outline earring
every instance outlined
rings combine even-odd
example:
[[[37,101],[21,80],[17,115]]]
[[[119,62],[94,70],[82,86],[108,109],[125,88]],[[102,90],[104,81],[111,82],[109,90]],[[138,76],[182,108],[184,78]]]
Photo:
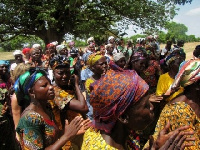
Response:
[[[33,98],[35,99],[35,94],[33,94]]]
[[[119,116],[119,118],[118,118],[122,123],[127,124],[129,121],[129,116],[125,114],[121,114],[123,115]]]

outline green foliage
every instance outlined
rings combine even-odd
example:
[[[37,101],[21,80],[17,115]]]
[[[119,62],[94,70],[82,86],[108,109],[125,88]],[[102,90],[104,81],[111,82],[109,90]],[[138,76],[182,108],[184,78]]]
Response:
[[[17,36],[11,40],[3,42],[1,44],[2,51],[11,51],[16,49],[20,49],[20,50],[24,47],[32,47],[32,45],[36,43],[40,44],[44,49],[45,46],[42,40],[37,37],[33,36],[24,36],[20,35],[18,36]]]
[[[167,21],[174,17],[176,9],[174,4],[184,4],[192,0],[159,0],[155,1],[149,0],[89,0],[35,0],[1,0],[0,5],[0,42],[12,39],[16,36],[21,35],[34,35],[38,37],[43,40],[45,44],[54,41],[58,41],[59,43],[63,41],[63,37],[66,33],[70,33],[76,37],[85,38],[91,36],[98,36],[100,37],[106,33],[111,32],[113,27],[117,29],[118,31],[117,35],[124,33],[130,23],[131,24],[140,27],[144,29],[148,29],[160,27],[163,27]]]

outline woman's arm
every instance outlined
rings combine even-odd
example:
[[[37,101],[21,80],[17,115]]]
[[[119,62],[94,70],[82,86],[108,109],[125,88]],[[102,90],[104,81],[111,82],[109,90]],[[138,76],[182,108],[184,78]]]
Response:
[[[75,74],[75,86],[77,98],[77,101],[76,99],[72,99],[69,103],[69,107],[72,111],[73,110],[86,113],[88,111],[88,107],[85,99],[81,91],[80,90],[78,83],[78,78]]]

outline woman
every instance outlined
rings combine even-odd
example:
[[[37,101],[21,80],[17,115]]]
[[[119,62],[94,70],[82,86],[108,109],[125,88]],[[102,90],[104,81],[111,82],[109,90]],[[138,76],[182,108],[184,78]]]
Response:
[[[47,102],[49,99],[53,99],[55,95],[53,87],[50,83],[49,79],[47,78],[46,73],[42,70],[33,68],[28,71],[19,77],[17,81],[16,90],[16,94],[20,96],[29,97],[31,101],[30,105],[26,108],[22,114],[18,125],[16,130],[20,136],[20,142],[22,149],[31,149],[29,150],[36,149],[59,149],[69,140],[76,134],[81,127],[82,120],[81,116],[76,118],[68,125],[68,122],[65,122],[64,134],[59,138],[58,129],[55,124],[53,118],[52,114],[47,109]]]
[[[162,73],[162,70],[161,70],[159,62],[156,60],[155,49],[153,49],[153,47],[148,45],[146,48],[147,54],[147,59],[146,57],[147,63],[147,68],[141,73],[141,77],[145,80],[150,87],[149,93],[150,91],[151,95],[153,93],[155,93],[157,84],[158,82],[159,77]]]
[[[195,135],[194,133],[195,139],[194,146],[186,148],[187,149],[193,149],[195,150],[200,149],[200,144],[199,146],[200,138],[200,87],[200,60],[188,60],[190,61],[183,62],[180,67],[179,71],[170,89],[171,91],[180,87],[180,86],[185,88],[184,93],[180,95],[171,101],[167,104],[165,106],[161,113],[155,129],[154,137],[156,137],[161,129],[164,127],[168,119],[171,122],[170,131],[173,131],[179,127],[179,126],[186,125],[190,126],[191,127],[187,130],[195,130]]]
[[[149,87],[145,82],[145,81],[140,78],[135,71],[126,70],[120,69],[122,70],[110,70],[101,78],[92,84],[91,87],[93,89],[90,97],[90,101],[93,108],[94,115],[94,119],[92,125],[93,127],[89,129],[85,132],[84,137],[82,148],[83,150],[88,149],[139,149],[138,136],[134,132],[134,130],[142,130],[152,121],[153,117],[153,107],[149,100],[149,96],[147,93]],[[167,147],[164,148],[167,149]]]
[[[157,87],[156,90],[156,95],[159,96],[165,96],[165,101],[169,102],[171,100],[183,92],[183,88],[180,88],[179,90],[172,94],[171,95],[167,94],[166,93],[170,86],[174,81],[175,77],[178,72],[179,66],[184,60],[179,56],[177,56],[173,54],[169,55],[166,59],[166,63],[169,69],[169,72],[166,73],[161,75],[158,81]]]
[[[93,73],[93,75],[89,78],[87,79],[85,83],[86,93],[87,95],[86,96],[87,104],[89,108],[89,112],[87,113],[87,117],[91,120],[93,120],[93,110],[91,105],[90,104],[90,99],[89,97],[91,92],[90,85],[97,80],[99,80],[102,76],[103,74],[104,76],[108,68],[107,63],[106,57],[104,56],[100,53],[94,53],[90,55],[87,61],[87,63],[89,67]]]
[[[54,80],[55,82],[53,87],[55,92],[55,98],[49,101],[55,117],[56,123],[61,131],[64,127],[64,122],[66,118],[70,122],[77,116],[85,116],[85,115],[88,110],[88,108],[84,97],[80,90],[79,85],[79,81],[76,75],[74,78],[75,83],[72,83],[73,88],[69,86],[69,82],[71,77],[70,68],[70,62],[68,58],[62,55],[58,55],[53,57],[50,61],[50,65],[53,71]],[[67,146],[71,145],[69,142]]]
[[[18,149],[15,139],[14,125],[13,120],[10,109],[9,109],[11,104],[10,103],[10,99],[9,90],[11,85],[9,72],[8,71],[9,65],[8,61],[2,60],[0,60],[0,132],[1,130],[0,138],[1,144],[0,149]]]
[[[126,60],[124,55],[121,51],[120,53],[117,53],[113,55],[114,62],[120,67],[121,67],[123,70],[126,64]]]

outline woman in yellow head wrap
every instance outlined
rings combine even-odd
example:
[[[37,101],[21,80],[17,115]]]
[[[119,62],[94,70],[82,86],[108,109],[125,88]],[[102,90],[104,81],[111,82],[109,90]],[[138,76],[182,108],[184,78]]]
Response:
[[[94,53],[89,56],[87,63],[89,67],[94,74],[89,78],[86,80],[85,85],[86,90],[87,94],[86,100],[88,105],[89,112],[87,114],[88,118],[93,119],[93,110],[89,102],[89,96],[91,91],[90,90],[90,85],[95,81],[100,79],[102,75],[104,75],[106,72],[108,68],[106,57],[104,56],[99,52],[95,53]]]

